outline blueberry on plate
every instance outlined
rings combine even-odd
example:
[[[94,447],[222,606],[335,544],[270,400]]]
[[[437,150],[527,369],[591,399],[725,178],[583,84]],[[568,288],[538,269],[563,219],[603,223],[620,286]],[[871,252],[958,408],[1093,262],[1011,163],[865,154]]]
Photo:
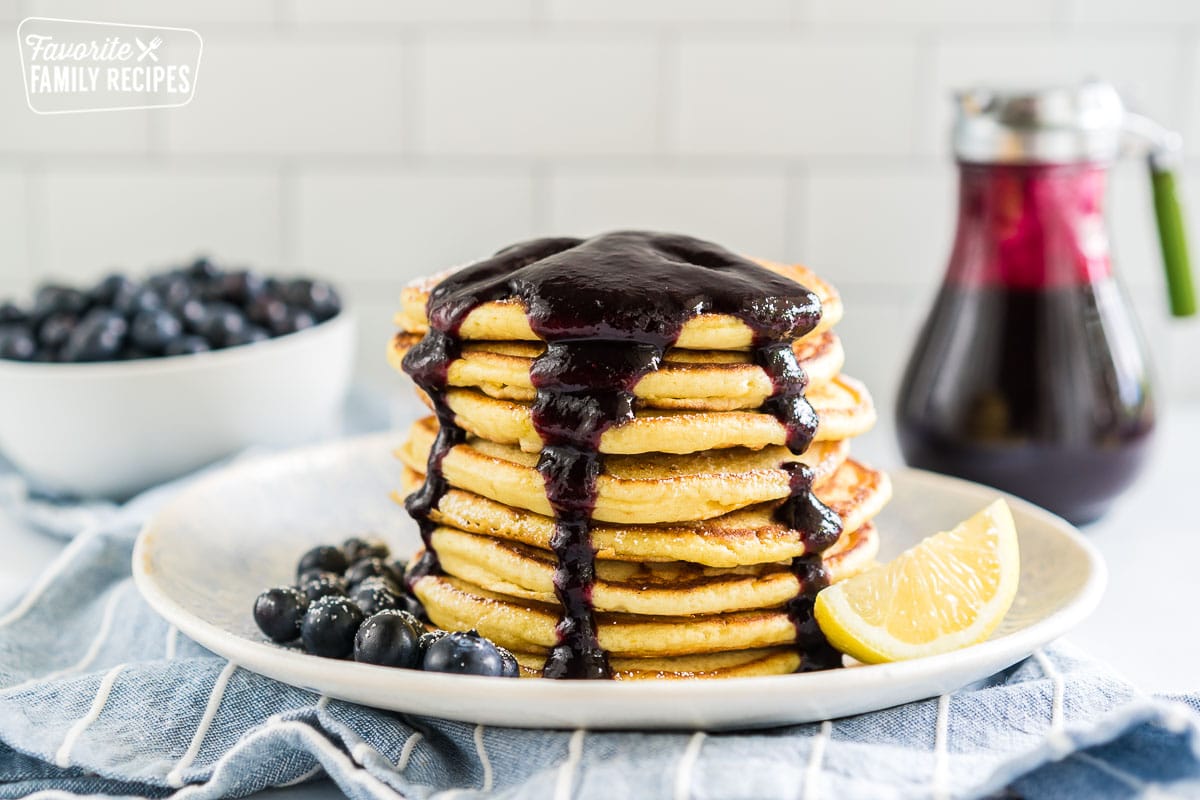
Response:
[[[448,631],[440,629],[436,629],[427,631],[420,636],[418,643],[419,652],[422,663],[425,656],[431,646],[436,642],[449,635]]]
[[[249,270],[240,270],[224,274],[217,282],[219,286],[221,296],[226,300],[241,306],[246,306],[266,291],[266,278],[259,273]]]
[[[101,307],[112,307],[118,295],[129,294],[136,289],[136,284],[124,274],[114,273],[108,275],[99,281],[88,293],[92,303]]]
[[[124,345],[128,329],[127,322],[121,314],[101,309],[94,309],[85,316],[73,330],[61,353],[61,360],[67,362],[87,362],[108,361],[116,359]]]
[[[395,578],[387,564],[383,559],[376,557],[370,557],[356,561],[346,570],[345,575],[347,582],[351,585],[357,584],[370,577],[384,577],[395,583]]]
[[[14,326],[10,327],[0,328],[0,359],[23,361],[30,361],[34,359],[38,351],[37,343],[31,333],[26,328]]]
[[[111,305],[112,310],[131,320],[141,312],[157,310],[163,307],[163,302],[160,296],[151,288],[131,282],[117,293]]]
[[[366,539],[358,537],[352,537],[345,540],[341,546],[348,562],[352,564],[365,558],[376,558],[385,559],[389,554],[389,548],[382,540],[375,538]]]
[[[187,330],[194,334],[200,335],[202,326],[207,318],[207,310],[205,304],[200,300],[194,297],[187,300],[178,308],[176,312]]]
[[[184,274],[177,272],[171,272],[151,279],[150,284],[161,297],[164,308],[174,313],[179,313],[185,303],[192,299],[195,293],[191,282]]]
[[[374,577],[366,579],[352,588],[349,593],[351,598],[368,617],[381,611],[402,608],[402,598],[394,591],[394,587],[383,578]]]
[[[136,315],[130,327],[130,338],[135,346],[149,353],[163,353],[168,345],[183,334],[182,324],[178,318],[168,311],[160,309],[143,311]]]
[[[289,307],[281,324],[271,330],[276,335],[284,335],[313,327],[317,322],[311,313],[305,310],[292,307]]]
[[[429,645],[423,656],[423,667],[425,671],[497,677],[501,676],[504,669],[503,660],[498,648],[489,640],[480,636],[476,631],[450,633]]]
[[[385,610],[368,617],[359,628],[354,641],[354,659],[359,662],[399,668],[419,668],[421,655],[419,644],[423,629],[419,621],[408,612],[397,610]]]
[[[82,314],[86,311],[90,304],[88,296],[79,290],[56,284],[47,284],[40,287],[35,294],[32,316],[38,322],[55,313],[69,313],[77,316]]]
[[[187,276],[195,281],[212,281],[220,277],[222,273],[210,259],[202,256],[197,258],[184,272]]]
[[[267,340],[271,336],[263,329],[254,325],[246,325],[239,331],[230,335],[226,342],[226,346],[231,347],[255,343]]]
[[[259,595],[254,606],[254,618],[261,631],[275,642],[284,643],[292,641],[300,636],[302,620],[309,606],[309,600],[300,590],[293,586],[284,586],[268,590]]]
[[[323,321],[331,318],[341,311],[341,300],[334,288],[327,281],[306,279],[295,279],[284,284],[281,291],[284,300],[290,305],[310,312],[316,320]]]
[[[267,295],[263,295],[254,299],[247,308],[247,316],[253,323],[270,331],[275,331],[285,325],[288,313],[288,307],[281,299]]]
[[[508,650],[497,645],[496,647],[500,654],[502,662],[502,668],[501,677],[510,678],[520,678],[520,666],[514,654]]]
[[[43,320],[38,328],[38,334],[37,338],[39,347],[49,350],[57,351],[64,346],[78,322],[78,318],[73,314],[66,312],[57,312],[50,315]]]
[[[328,545],[321,545],[308,550],[300,559],[297,566],[297,576],[311,570],[319,570],[341,574],[347,569],[347,561],[341,549],[337,547]]]
[[[208,352],[211,348],[207,340],[202,337],[193,335],[183,335],[169,342],[163,350],[164,355],[169,356],[184,355]]]
[[[29,315],[19,307],[13,303],[9,302],[4,302],[0,304],[0,326],[12,324],[23,324],[29,321]]]
[[[329,596],[347,596],[347,584],[342,577],[333,573],[321,572],[314,577],[310,577],[300,585],[300,590],[312,601]]]
[[[218,302],[209,304],[206,308],[204,316],[198,324],[198,333],[203,336],[215,347],[228,347],[243,332],[248,323],[243,313],[235,307],[226,303]]]
[[[301,626],[301,638],[306,651],[315,655],[331,658],[342,658],[352,653],[357,632],[363,621],[363,614],[351,600],[343,596],[326,596],[311,602],[303,618]]]

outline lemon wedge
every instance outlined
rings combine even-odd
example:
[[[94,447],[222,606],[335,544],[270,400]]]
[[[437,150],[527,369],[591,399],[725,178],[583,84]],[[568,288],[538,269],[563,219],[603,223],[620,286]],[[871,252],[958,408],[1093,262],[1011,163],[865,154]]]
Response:
[[[998,500],[952,529],[929,537],[892,561],[821,590],[815,602],[815,618],[832,646],[862,662],[878,663],[923,657],[952,651],[984,640],[998,627],[1014,601],[1019,579],[1019,547],[1011,512],[1004,500]]]

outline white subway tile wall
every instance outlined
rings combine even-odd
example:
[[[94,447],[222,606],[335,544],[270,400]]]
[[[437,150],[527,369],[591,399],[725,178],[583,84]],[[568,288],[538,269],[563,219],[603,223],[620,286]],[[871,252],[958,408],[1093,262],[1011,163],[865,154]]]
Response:
[[[598,4],[571,0],[212,0],[164,4],[150,0],[13,0],[0,4],[0,21],[9,26],[28,15],[194,27],[206,41],[195,101],[185,109],[46,117],[26,109],[14,40],[0,42],[0,283],[0,293],[24,293],[48,277],[88,279],[119,265],[138,272],[206,252],[230,263],[326,274],[343,285],[361,323],[360,377],[368,383],[398,386],[380,357],[400,287],[412,277],[473,258],[522,237],[636,226],[669,228],[715,239],[751,254],[808,262],[841,287],[848,306],[843,330],[850,372],[868,381],[885,413],[949,249],[955,201],[954,171],[946,151],[950,90],[975,82],[1040,85],[1101,75],[1120,86],[1135,106],[1182,130],[1196,156],[1185,168],[1189,223],[1200,248],[1200,2],[1176,0],[618,0]],[[1200,322],[1169,319],[1143,168],[1133,161],[1116,169],[1109,198],[1114,249],[1152,347],[1165,396],[1200,403]]]

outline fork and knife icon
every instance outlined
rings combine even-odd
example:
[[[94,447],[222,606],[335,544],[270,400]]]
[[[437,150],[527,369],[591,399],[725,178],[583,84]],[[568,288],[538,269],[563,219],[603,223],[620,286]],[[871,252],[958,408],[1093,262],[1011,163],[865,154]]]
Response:
[[[140,62],[148,57],[153,61],[157,63],[159,60],[158,55],[154,52],[163,44],[162,38],[157,36],[152,39],[148,45],[139,38],[134,36],[135,42],[137,46],[141,51],[136,60]]]

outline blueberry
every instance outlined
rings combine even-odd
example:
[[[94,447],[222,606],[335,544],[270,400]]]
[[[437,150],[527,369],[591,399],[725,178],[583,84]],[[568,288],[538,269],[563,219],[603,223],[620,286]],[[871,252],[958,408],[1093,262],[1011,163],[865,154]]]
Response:
[[[293,586],[285,586],[268,590],[259,595],[254,606],[254,618],[260,629],[275,642],[284,643],[292,641],[299,637],[302,620],[309,605],[309,600],[300,590]]]
[[[183,305],[194,297],[194,290],[191,282],[183,275],[179,273],[169,273],[152,280],[152,285],[161,298],[164,306],[167,310],[177,314],[181,311]]]
[[[203,336],[216,348],[230,346],[233,341],[242,334],[247,324],[247,320],[240,310],[231,305],[224,303],[211,303],[206,307],[204,316],[199,323],[197,333]]]
[[[223,299],[241,306],[247,306],[256,298],[265,293],[266,289],[266,279],[259,273],[248,270],[240,270],[224,274],[218,282]]]
[[[414,596],[410,593],[404,593],[399,595],[400,601],[400,607],[412,614],[420,620],[428,621],[428,616],[426,610],[421,602]]]
[[[0,328],[0,359],[8,360],[27,361],[33,361],[38,350],[37,344],[31,333],[23,327],[11,326]]]
[[[173,340],[167,344],[163,351],[165,355],[169,356],[184,355],[200,353],[208,351],[212,349],[205,338],[199,336],[189,335],[185,335]]]
[[[128,361],[145,359],[157,357],[159,354],[155,353],[151,353],[134,346],[128,346],[118,354],[119,360]]]
[[[130,328],[130,338],[137,347],[149,353],[163,353],[168,344],[182,335],[183,329],[181,321],[167,310],[145,310],[136,315]]]
[[[302,556],[297,565],[297,576],[311,570],[320,570],[337,574],[345,572],[347,565],[347,561],[341,549],[337,547],[326,545],[321,545],[311,549]]]
[[[502,675],[504,668],[503,659],[497,647],[489,640],[482,637],[475,631],[451,633],[429,645],[423,657],[423,669],[427,671],[469,675],[491,676],[496,677]]]
[[[162,298],[152,289],[131,282],[117,293],[111,305],[112,310],[131,320],[141,312],[161,309],[163,305]]]
[[[204,282],[213,281],[221,276],[221,272],[213,263],[209,258],[203,256],[196,259],[186,270],[186,275],[195,281],[202,281]]]
[[[282,297],[290,305],[310,312],[316,320],[323,321],[335,316],[341,309],[341,299],[330,283],[321,280],[298,279],[285,283],[281,290]]]
[[[354,642],[354,659],[359,662],[399,668],[418,668],[421,656],[419,642],[423,629],[419,621],[407,612],[395,610],[385,610],[368,617],[358,629]]]
[[[38,328],[38,343],[41,348],[53,351],[57,351],[64,346],[78,322],[76,315],[66,312],[57,312],[46,317]]]
[[[341,596],[326,596],[312,602],[304,615],[301,626],[301,637],[306,651],[315,655],[331,658],[341,658],[351,654],[354,648],[356,634],[363,620],[363,613],[348,598]]]
[[[520,678],[520,666],[515,656],[507,649],[497,646],[502,662],[502,668],[501,677],[510,678]]]
[[[388,546],[382,540],[374,538],[366,539],[358,537],[352,537],[345,540],[341,546],[348,563],[352,564],[365,558],[387,558],[390,552]]]
[[[195,334],[200,334],[201,326],[207,316],[207,310],[205,304],[199,299],[193,298],[186,301],[177,309],[177,313],[183,322],[187,330]]]
[[[313,327],[317,322],[311,313],[305,310],[292,307],[288,307],[287,312],[283,320],[279,325],[272,328],[272,332],[276,335],[284,335]]]
[[[61,352],[61,360],[68,362],[85,362],[106,361],[115,359],[123,347],[128,328],[126,321],[120,314],[102,309],[95,309],[87,314],[74,329]]]
[[[135,283],[123,274],[113,273],[100,280],[89,292],[90,301],[97,306],[111,308],[119,295],[128,295],[134,292],[137,287]]]
[[[424,632],[420,637],[418,643],[418,647],[422,663],[427,652],[432,645],[443,638],[449,635],[448,631],[440,629]]]
[[[270,331],[275,331],[281,329],[287,323],[288,307],[281,299],[267,295],[263,295],[254,299],[247,308],[247,316],[253,323]]]
[[[346,570],[345,575],[347,582],[352,585],[357,584],[368,578],[377,576],[386,578],[394,583],[399,583],[387,563],[380,558],[372,557],[358,560]]]
[[[0,326],[11,324],[22,324],[29,321],[29,316],[26,312],[16,305],[10,302],[4,302],[0,304]]]
[[[401,599],[387,581],[381,578],[369,578],[352,588],[349,596],[367,617],[380,611],[401,608]]]
[[[270,338],[269,334],[260,327],[253,325],[247,325],[238,332],[232,335],[227,339],[226,346],[231,347],[255,343],[267,340]]]
[[[69,313],[77,316],[82,315],[89,305],[89,300],[86,294],[73,288],[55,284],[48,284],[40,287],[35,294],[32,317],[39,322],[54,313]]]
[[[314,601],[323,597],[332,596],[345,596],[347,592],[347,584],[342,577],[332,573],[321,573],[316,577],[310,577],[301,584],[300,588],[310,601]]]

